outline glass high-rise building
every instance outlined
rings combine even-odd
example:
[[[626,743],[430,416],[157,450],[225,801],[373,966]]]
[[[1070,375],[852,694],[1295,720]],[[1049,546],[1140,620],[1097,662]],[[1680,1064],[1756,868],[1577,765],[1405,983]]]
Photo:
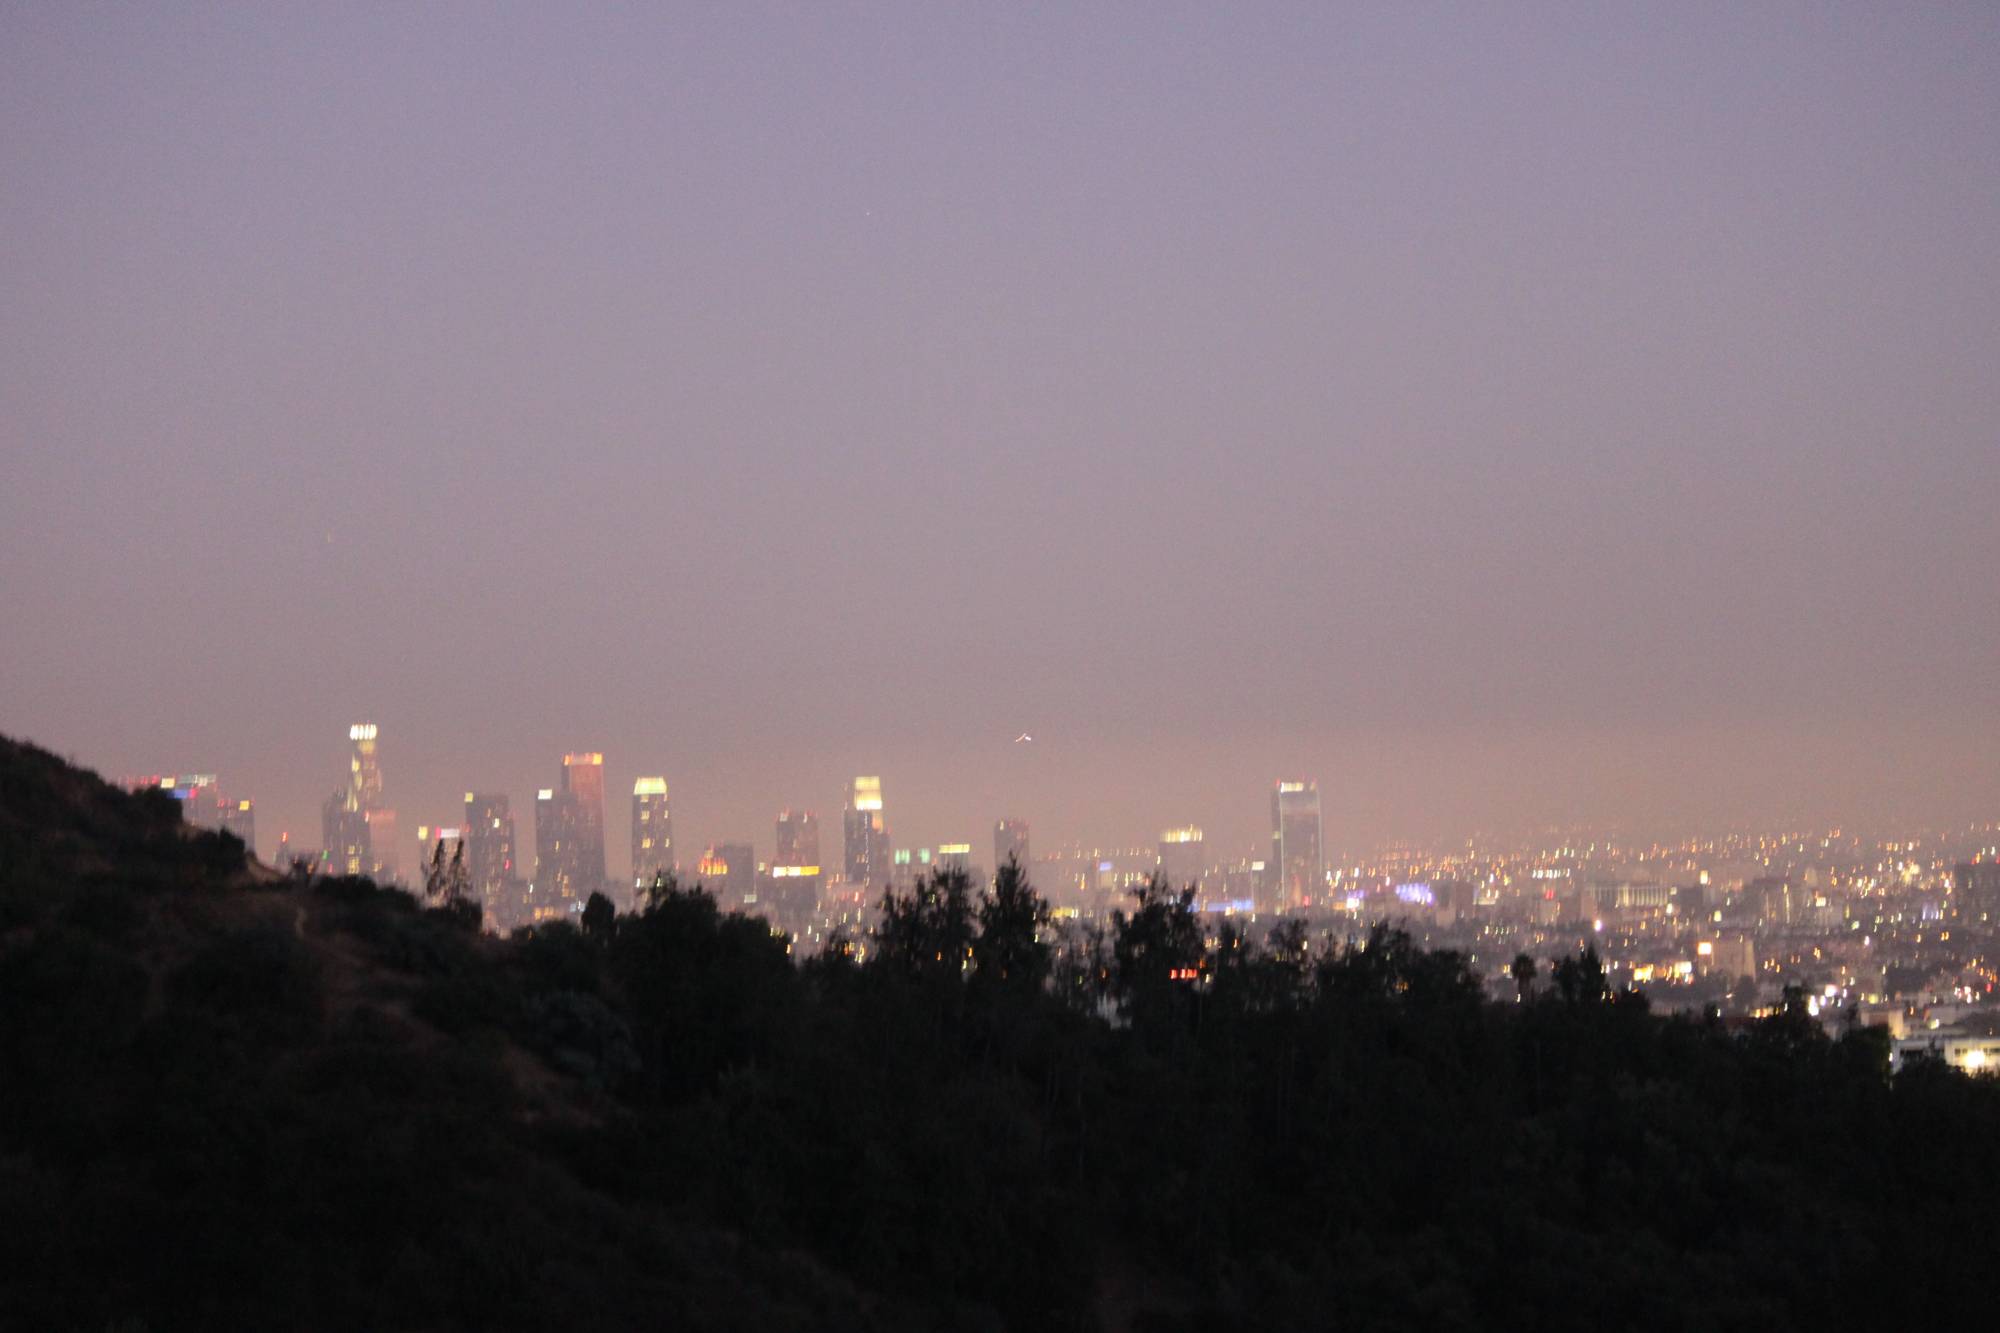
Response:
[[[558,918],[587,897],[588,888],[579,896],[578,816],[576,799],[570,791],[546,788],[537,791],[535,814],[536,857],[529,917],[534,920]]]
[[[1170,888],[1177,891],[1200,884],[1206,869],[1204,862],[1205,847],[1203,829],[1189,825],[1164,830],[1160,837],[1157,851],[1159,872]]]
[[[602,753],[594,752],[567,754],[564,759],[563,788],[574,800],[576,827],[576,873],[583,897],[600,888],[608,878],[605,836],[605,791]]]
[[[561,788],[538,790],[536,809],[536,865],[530,917],[545,920],[580,908],[590,895],[606,888],[603,756],[595,751],[566,754]]]
[[[1029,827],[1026,820],[1017,818],[1002,818],[996,823],[994,839],[995,859],[994,865],[996,872],[1007,864],[1010,857],[1015,858],[1024,871],[1028,869],[1030,858]]]
[[[819,823],[815,812],[786,809],[780,812],[776,820],[776,851],[773,864],[777,866],[820,866]]]
[[[668,787],[665,777],[641,777],[635,781],[632,799],[631,852],[633,887],[642,896],[661,874],[672,875],[676,870]]]
[[[769,872],[770,917],[777,925],[797,936],[809,930],[817,918],[823,883],[818,820],[814,811],[781,810],[776,820],[776,850]]]
[[[359,723],[350,726],[350,772],[347,790],[350,808],[366,811],[378,808],[382,801],[382,784],[377,751],[378,727],[372,723]]]
[[[322,822],[324,867],[330,874],[369,875],[385,882],[393,881],[400,871],[395,812],[383,805],[378,750],[379,728],[373,723],[357,723],[349,727],[349,771],[345,788],[328,799],[324,805]]]
[[[1320,799],[1315,781],[1283,780],[1277,783],[1272,795],[1273,852],[1266,862],[1269,889],[1263,911],[1282,912],[1319,906],[1325,892]]]
[[[753,912],[759,909],[754,848],[749,844],[725,843],[710,845],[698,864],[699,883],[708,890],[725,912]]]
[[[472,892],[482,904],[488,924],[499,930],[512,927],[516,922],[520,884],[516,858],[514,822],[511,815],[509,798],[503,793],[466,792],[463,825],[467,869]]]
[[[892,873],[890,836],[885,815],[880,776],[856,776],[843,818],[845,878],[851,886],[875,890],[887,887]]]

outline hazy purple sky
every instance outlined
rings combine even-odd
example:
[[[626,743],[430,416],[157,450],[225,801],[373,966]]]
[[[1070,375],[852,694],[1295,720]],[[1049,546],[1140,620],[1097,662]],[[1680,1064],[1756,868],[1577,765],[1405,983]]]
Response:
[[[818,807],[834,854],[846,776],[880,771],[899,843],[989,837],[995,815],[1027,816],[1042,848],[1067,835],[1139,841],[1188,820],[1233,852],[1260,837],[1279,773],[1320,779],[1332,844],[1568,818],[1631,822],[2000,816],[2000,5],[1250,5],[162,6],[5,3],[0,36],[0,724],[109,773],[208,769],[260,803],[260,832],[318,843],[317,802],[341,781],[348,722],[380,723],[387,794],[408,825],[454,815],[466,787],[507,789],[524,813],[570,747],[607,752],[616,865],[632,775],[666,773],[683,844],[750,834],[766,855],[780,804]]]

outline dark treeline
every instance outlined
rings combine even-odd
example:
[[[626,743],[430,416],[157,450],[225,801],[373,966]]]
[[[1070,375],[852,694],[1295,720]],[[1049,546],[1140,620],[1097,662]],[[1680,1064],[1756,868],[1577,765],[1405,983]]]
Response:
[[[1155,883],[1103,929],[1055,947],[1046,907],[1016,870],[982,892],[947,874],[885,902],[879,931],[797,965],[761,921],[723,914],[701,890],[659,884],[642,911],[482,939],[474,915],[347,879],[257,886],[233,839],[179,829],[169,812],[10,744],[0,774],[0,1327],[45,1329],[366,1328],[1269,1328],[1806,1329],[1980,1309],[1996,1249],[1988,1213],[2000,1162],[2000,1088],[1925,1065],[1891,1080],[1879,1033],[1830,1040],[1797,1008],[1738,1035],[1609,993],[1589,956],[1522,981],[1523,1003],[1492,1005],[1461,959],[1380,928],[1361,941],[1315,941],[1289,923],[1265,939],[1205,937],[1187,896]]]

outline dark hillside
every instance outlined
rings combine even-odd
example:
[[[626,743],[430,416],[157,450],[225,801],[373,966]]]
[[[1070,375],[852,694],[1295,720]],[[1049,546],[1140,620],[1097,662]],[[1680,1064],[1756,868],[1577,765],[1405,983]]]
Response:
[[[181,829],[172,808],[121,793],[34,748],[0,740],[0,1326],[7,1329],[962,1328],[974,1329],[1655,1328],[1772,1330],[1933,1324],[1983,1307],[2000,1248],[1986,1219],[2000,1174],[2000,1085],[1920,1066],[1891,1083],[1876,1033],[1831,1042],[1799,1011],[1743,1034],[1651,1016],[1637,996],[1608,994],[1591,955],[1564,963],[1553,987],[1524,1005],[1490,1006],[1459,960],[1381,930],[1358,948],[1204,939],[1184,899],[1155,884],[1104,935],[1052,952],[1045,905],[1015,876],[984,895],[946,874],[891,902],[863,961],[838,951],[799,967],[761,922],[720,913],[708,895],[662,883],[644,912],[484,939],[457,914],[359,880],[269,881],[229,838]]]

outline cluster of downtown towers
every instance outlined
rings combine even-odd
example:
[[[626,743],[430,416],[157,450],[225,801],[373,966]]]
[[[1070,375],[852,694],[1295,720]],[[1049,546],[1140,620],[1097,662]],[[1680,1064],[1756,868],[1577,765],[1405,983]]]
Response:
[[[821,860],[819,818],[813,811],[785,809],[777,815],[774,858],[761,865],[749,844],[718,843],[684,866],[674,840],[667,781],[658,775],[636,779],[631,799],[631,890],[618,892],[607,874],[604,757],[595,751],[566,754],[559,786],[536,792],[534,860],[522,863],[507,794],[468,791],[461,826],[418,829],[419,846],[462,846],[470,883],[491,928],[503,930],[578,914],[592,893],[603,892],[622,906],[635,903],[660,875],[692,873],[728,909],[756,913],[797,937],[817,935],[819,925],[858,924],[881,893],[939,868],[976,874],[969,842],[903,850],[892,846],[879,776],[855,777],[843,811],[840,873],[829,875]],[[1225,879],[1205,862],[1199,828],[1170,829],[1162,835],[1153,868],[1178,887],[1206,881],[1235,906],[1274,913],[1317,906],[1327,893],[1320,804],[1316,783],[1280,780],[1271,791],[1272,845],[1268,858],[1245,862]],[[375,724],[350,726],[347,783],[322,805],[323,849],[315,859],[320,872],[397,879],[400,873],[395,814],[383,801]],[[994,867],[1015,859],[1057,897],[1128,885],[1135,868],[1081,857],[1032,868],[1027,821],[1001,817],[994,828]],[[1118,883],[1098,882],[1098,870]]]

